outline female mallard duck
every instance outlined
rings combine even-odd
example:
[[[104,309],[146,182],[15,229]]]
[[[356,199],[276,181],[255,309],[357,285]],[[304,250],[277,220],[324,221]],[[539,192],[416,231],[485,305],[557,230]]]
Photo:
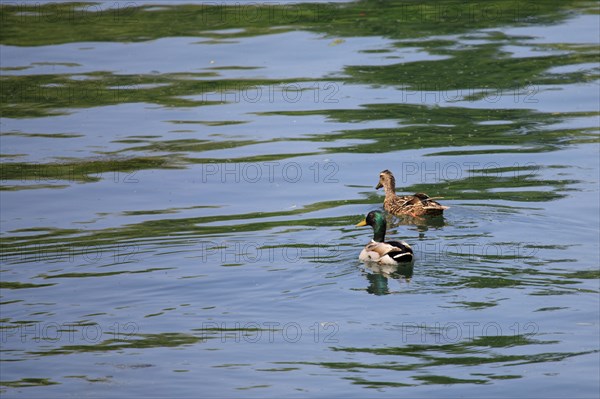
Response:
[[[370,211],[364,220],[357,224],[358,227],[368,225],[372,226],[374,231],[374,237],[372,241],[366,245],[359,255],[359,259],[364,262],[375,262],[382,264],[395,265],[412,262],[413,258],[413,252],[411,247],[404,241],[391,241],[385,242],[386,224],[385,217],[381,211]]]
[[[384,209],[388,212],[394,215],[409,215],[414,217],[423,216],[437,216],[442,215],[444,210],[449,208],[447,206],[443,206],[427,195],[423,193],[417,193],[413,195],[399,196],[395,194],[395,178],[389,170],[385,170],[380,173],[378,183],[376,189],[383,187],[385,192]]]

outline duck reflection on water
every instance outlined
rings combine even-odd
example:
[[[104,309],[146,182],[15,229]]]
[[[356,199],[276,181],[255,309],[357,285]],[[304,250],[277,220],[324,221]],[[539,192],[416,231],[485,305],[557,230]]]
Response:
[[[391,293],[389,286],[389,280],[397,280],[398,284],[409,284],[413,274],[413,265],[396,265],[378,264],[373,262],[369,262],[364,264],[364,274],[367,279],[369,284],[366,290],[368,293],[376,295],[386,295]]]

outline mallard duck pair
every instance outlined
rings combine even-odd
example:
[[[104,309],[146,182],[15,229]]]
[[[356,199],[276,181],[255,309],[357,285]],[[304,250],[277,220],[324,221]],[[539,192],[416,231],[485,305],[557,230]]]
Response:
[[[365,219],[355,226],[371,225],[374,231],[374,236],[370,243],[366,245],[359,255],[359,259],[364,262],[375,262],[382,264],[400,265],[413,262],[413,250],[405,241],[391,241],[385,242],[386,222],[382,211],[371,211]],[[428,216],[440,216],[447,207],[442,205],[424,193],[417,193],[413,195],[399,196],[395,194],[395,178],[390,170],[383,170],[379,176],[379,181],[375,189],[384,188],[385,193],[384,209],[395,216],[408,215],[413,217]]]

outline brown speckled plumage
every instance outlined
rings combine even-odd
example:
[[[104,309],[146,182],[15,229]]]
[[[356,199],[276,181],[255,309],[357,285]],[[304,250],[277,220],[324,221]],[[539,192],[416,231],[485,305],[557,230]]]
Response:
[[[379,182],[375,189],[383,187],[385,192],[384,209],[389,213],[394,215],[427,216],[437,216],[442,215],[444,210],[449,208],[440,204],[426,194],[422,193],[416,193],[413,195],[399,196],[395,194],[395,179],[392,173],[388,170],[384,170],[380,174]]]

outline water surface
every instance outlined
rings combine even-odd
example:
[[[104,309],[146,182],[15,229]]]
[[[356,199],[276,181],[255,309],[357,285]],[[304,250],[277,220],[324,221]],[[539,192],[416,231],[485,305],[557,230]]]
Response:
[[[360,1],[333,3],[189,3],[129,2],[2,5],[1,198],[1,393],[7,397],[345,397],[573,397],[597,398],[599,392],[599,177],[598,4],[582,1],[527,3],[500,1],[489,4]],[[382,208],[383,194],[373,189],[383,168],[395,172],[399,193],[426,192],[450,207],[442,220],[389,219],[388,236],[408,241],[417,253],[414,269],[387,269],[360,264],[356,257],[373,233],[353,226],[370,210]]]

